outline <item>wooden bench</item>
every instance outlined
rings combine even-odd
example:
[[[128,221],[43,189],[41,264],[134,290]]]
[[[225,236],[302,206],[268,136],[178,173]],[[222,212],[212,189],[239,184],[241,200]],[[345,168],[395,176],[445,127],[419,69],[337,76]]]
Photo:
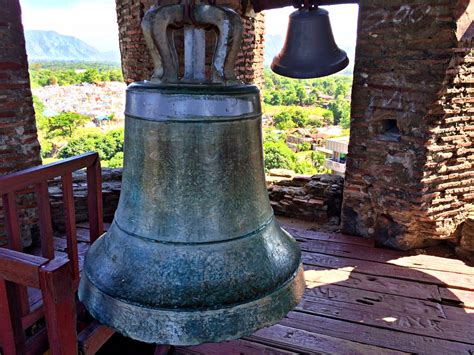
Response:
[[[91,244],[103,233],[101,175],[100,160],[97,153],[88,153],[75,157],[47,165],[32,168],[0,177],[0,190],[7,233],[7,247],[0,249],[0,346],[4,355],[19,354],[41,354],[49,349],[51,354],[77,354],[78,350],[83,354],[93,354],[113,335],[113,331],[92,321],[80,319],[85,312],[81,304],[76,302],[76,292],[79,284],[80,270],[78,254],[72,174],[76,170],[87,169],[89,236]],[[25,253],[22,245],[16,199],[19,193],[35,193],[39,222],[41,249],[40,256]],[[55,251],[54,239],[48,191],[48,180],[60,177],[62,184],[66,232],[66,254]],[[31,288],[40,290],[41,300],[30,306],[28,295]],[[46,326],[32,332],[30,328],[42,323],[43,318]]]

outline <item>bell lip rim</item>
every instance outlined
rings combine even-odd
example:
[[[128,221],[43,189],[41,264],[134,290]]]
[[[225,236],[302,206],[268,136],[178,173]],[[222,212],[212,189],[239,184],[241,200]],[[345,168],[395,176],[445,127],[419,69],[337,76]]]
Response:
[[[287,294],[290,302],[286,302],[286,306],[283,315],[267,317],[266,321],[247,329],[243,329],[232,335],[226,336],[222,334],[214,338],[194,337],[195,341],[172,341],[167,345],[184,346],[192,346],[207,343],[215,343],[242,338],[242,337],[251,335],[258,330],[278,323],[284,316],[295,308],[301,300],[306,288],[306,284],[304,274],[304,266],[301,260],[298,267],[288,280],[282,285],[260,298],[222,308],[207,310],[198,310],[200,309],[181,311],[183,310],[163,309],[151,308],[156,312],[163,312],[176,315],[195,314],[199,312],[213,313],[217,315],[220,312],[236,308],[235,313],[239,314],[249,312],[251,307],[254,303],[261,302],[273,303],[272,297],[276,295],[282,295]],[[125,326],[120,327],[115,324],[110,324],[115,320],[109,316],[108,322],[93,310],[88,308],[88,303],[82,297],[82,288],[86,287],[95,294],[93,297],[97,298],[97,295],[104,295],[106,299],[124,303],[133,309],[151,309],[140,305],[130,304],[117,299],[104,292],[98,288],[92,282],[87,275],[82,275],[78,295],[81,301],[95,319],[113,329],[119,333],[133,339],[147,343],[163,342],[159,339],[150,337],[146,338],[134,337],[133,331],[128,331]],[[86,281],[89,285],[84,285]],[[148,330],[147,334],[152,334]],[[264,312],[261,314],[269,314]],[[198,323],[198,320],[193,321]]]
[[[270,67],[273,72],[279,75],[286,77],[297,79],[305,79],[318,78],[332,75],[337,73],[348,67],[350,61],[345,51],[340,50],[341,53],[344,53],[345,57],[339,62],[327,68],[323,71],[312,70],[314,71],[304,71],[292,72],[290,76],[290,70],[287,70],[286,67],[276,64],[276,61],[279,55],[275,57]],[[317,67],[317,65],[314,66]]]
[[[298,276],[304,269],[301,259],[296,269],[290,275],[284,283],[266,293],[255,298],[246,300],[242,302],[230,304],[224,307],[212,309],[213,308],[181,308],[177,309],[169,308],[163,308],[143,305],[118,297],[112,295],[98,287],[91,279],[84,269],[81,279],[85,277],[88,283],[93,286],[95,290],[117,301],[128,305],[132,307],[136,307],[142,309],[149,309],[160,312],[174,312],[183,314],[186,313],[193,313],[197,311],[204,312],[214,312],[233,308],[246,305],[268,297],[275,293],[280,292],[287,288],[296,280]]]

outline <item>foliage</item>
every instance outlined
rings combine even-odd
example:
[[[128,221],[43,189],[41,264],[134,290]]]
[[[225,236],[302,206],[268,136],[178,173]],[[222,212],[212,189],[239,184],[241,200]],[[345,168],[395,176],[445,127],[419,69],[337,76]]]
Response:
[[[301,121],[297,118],[293,120],[297,127],[303,127],[308,124],[317,127],[323,126],[323,122],[328,125],[339,124],[345,128],[349,128],[350,122],[350,102],[347,98],[350,94],[352,82],[352,77],[348,75],[335,75],[327,77],[315,79],[298,80],[286,78],[277,75],[266,69],[264,75],[264,81],[263,100],[266,105],[274,106],[278,106],[282,105],[290,108],[295,113],[304,112],[306,108],[318,107],[321,111],[318,116],[318,120],[314,119],[308,120],[308,116]],[[275,124],[279,121],[277,129],[287,129],[294,128],[286,117],[279,117],[279,120],[275,120]],[[302,111],[294,111],[297,106]]]
[[[265,103],[271,105],[281,105],[290,106],[294,105],[301,106],[311,106],[317,104],[320,100],[322,95],[327,96],[346,98],[350,93],[352,82],[352,76],[348,75],[333,75],[325,78],[299,80],[282,77],[275,74],[267,68],[264,73],[264,90],[263,95]]]
[[[296,160],[294,152],[281,140],[276,142],[272,141],[264,143],[265,164],[265,168],[267,171],[271,169],[285,169],[294,170]]]
[[[317,173],[318,172],[317,170],[311,161],[305,160],[303,160],[296,165],[296,172],[300,174],[313,175]]]
[[[78,126],[82,125],[91,119],[87,116],[76,113],[64,112],[54,116],[48,117],[44,119],[45,125],[43,129],[47,130],[46,138],[63,137],[72,136],[73,132]]]
[[[308,112],[300,108],[296,107],[290,107],[280,112],[274,116],[274,123],[276,128],[282,130],[287,130],[293,128],[300,127],[305,127],[308,121],[309,116]]]
[[[49,118],[44,116],[45,105],[35,96],[33,96],[33,101],[35,112],[37,126],[38,132],[38,137],[41,149],[41,157],[44,158],[51,157],[53,153],[55,148],[53,143],[48,139],[49,127]]]
[[[298,151],[307,151],[311,150],[311,144],[308,142],[303,142],[298,145]]]
[[[334,118],[334,124],[343,126],[343,128],[349,128],[350,120],[350,103],[339,95],[335,100],[329,103],[328,108],[333,112]]]
[[[275,114],[274,121],[275,127],[280,130],[286,130],[297,127],[296,126],[296,125],[293,121],[291,115],[288,111],[283,111],[276,115]]]
[[[102,164],[104,167],[113,168],[119,168],[123,167],[124,153],[122,152],[117,152],[111,159],[102,163]]]
[[[317,167],[324,167],[325,163],[326,157],[323,152],[313,151],[311,154],[311,158],[314,163]]]
[[[310,148],[309,143],[302,143],[306,151],[295,153],[287,146],[284,140],[284,136],[266,132],[264,144],[265,162],[265,170],[267,171],[271,169],[287,169],[296,171],[297,173],[311,175],[318,173],[326,173],[328,170],[324,167],[325,157],[322,153],[312,151],[308,151]]]
[[[93,151],[98,153],[104,166],[112,165],[116,167],[120,166],[123,159],[123,129],[111,130],[105,134],[99,133],[87,133],[84,135],[71,139],[64,147],[59,150],[58,157],[62,159]]]
[[[123,82],[123,77],[120,66],[116,64],[106,63],[80,62],[32,62],[29,69],[31,82],[33,87],[38,87],[50,85],[57,85],[61,86],[74,85],[84,83],[91,83],[103,81],[116,81]]]

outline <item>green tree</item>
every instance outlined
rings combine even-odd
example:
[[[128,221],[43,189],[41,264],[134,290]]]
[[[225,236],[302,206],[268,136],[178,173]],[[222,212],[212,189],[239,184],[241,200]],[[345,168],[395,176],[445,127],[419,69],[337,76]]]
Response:
[[[283,141],[279,141],[275,142],[269,141],[271,142],[265,142],[264,146],[265,164],[265,168],[267,171],[271,169],[287,169],[294,170],[296,161],[295,154]]]
[[[286,130],[297,127],[295,126],[297,125],[293,122],[291,113],[290,112],[285,110],[286,111],[282,111],[274,116],[274,123],[276,128],[280,130]]]
[[[311,144],[308,142],[304,142],[299,144],[298,145],[298,151],[302,152],[306,151],[310,151],[311,149]]]
[[[339,96],[337,99],[329,103],[328,108],[328,109],[332,111],[334,116],[334,124],[338,126],[343,119],[347,121],[349,119],[350,115],[350,102]]]
[[[46,136],[49,138],[56,137],[63,137],[72,136],[73,131],[79,126],[85,123],[91,119],[87,116],[76,113],[65,112],[54,116],[47,118],[47,132]]]
[[[281,93],[278,91],[272,91],[270,95],[270,99],[268,103],[271,105],[275,105],[276,106],[281,105],[283,101]]]
[[[301,128],[306,126],[309,116],[308,112],[300,108],[293,108],[290,112],[291,118],[297,127]]]
[[[282,94],[282,104],[286,106],[294,105],[297,104],[298,100],[298,97],[294,88],[295,87],[288,87]]]
[[[118,130],[111,131],[106,134],[98,133],[90,133],[71,139],[65,147],[61,148],[58,154],[59,158],[66,158],[89,152],[97,152],[105,166],[115,167],[120,166],[123,156],[118,154],[123,152],[123,145],[124,129],[116,129]]]
[[[301,161],[296,164],[295,171],[299,174],[312,175],[317,173],[317,170],[310,161],[306,160],[302,160],[304,161]]]
[[[306,102],[307,97],[307,93],[302,83],[300,83],[296,88],[295,92],[297,97],[297,103],[301,106],[303,106]]]
[[[95,68],[89,68],[91,69],[87,69],[83,74],[82,81],[88,83],[95,83],[99,81],[100,79],[99,71]]]
[[[311,117],[307,120],[306,125],[306,126],[315,127],[323,127],[323,119],[321,118],[315,117]]]
[[[326,158],[325,154],[321,152],[315,151],[314,150],[311,154],[311,159],[316,168],[324,167]]]
[[[102,164],[104,167],[113,168],[119,168],[123,167],[124,155],[124,153],[122,152],[117,152],[110,160],[106,161]]]

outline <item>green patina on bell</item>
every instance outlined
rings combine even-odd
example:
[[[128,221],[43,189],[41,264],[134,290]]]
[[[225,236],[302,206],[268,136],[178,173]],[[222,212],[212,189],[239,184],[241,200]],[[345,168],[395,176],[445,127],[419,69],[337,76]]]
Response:
[[[156,67],[152,81],[132,84],[127,91],[125,143],[125,161],[120,203],[110,230],[91,247],[87,255],[79,291],[80,299],[95,318],[125,335],[144,342],[179,345],[193,345],[206,342],[216,342],[242,337],[279,321],[299,302],[305,288],[299,249],[294,239],[280,228],[274,217],[267,194],[263,165],[260,96],[255,86],[241,84],[236,81],[233,69],[242,36],[242,27],[239,16],[231,10],[214,6],[200,5],[192,9],[192,24],[187,25],[185,6],[174,5],[153,8],[144,18],[143,27]],[[210,81],[204,82],[204,29],[199,28],[210,24],[218,28],[218,37]],[[185,76],[179,81],[176,51],[169,41],[169,26],[185,23]]]

